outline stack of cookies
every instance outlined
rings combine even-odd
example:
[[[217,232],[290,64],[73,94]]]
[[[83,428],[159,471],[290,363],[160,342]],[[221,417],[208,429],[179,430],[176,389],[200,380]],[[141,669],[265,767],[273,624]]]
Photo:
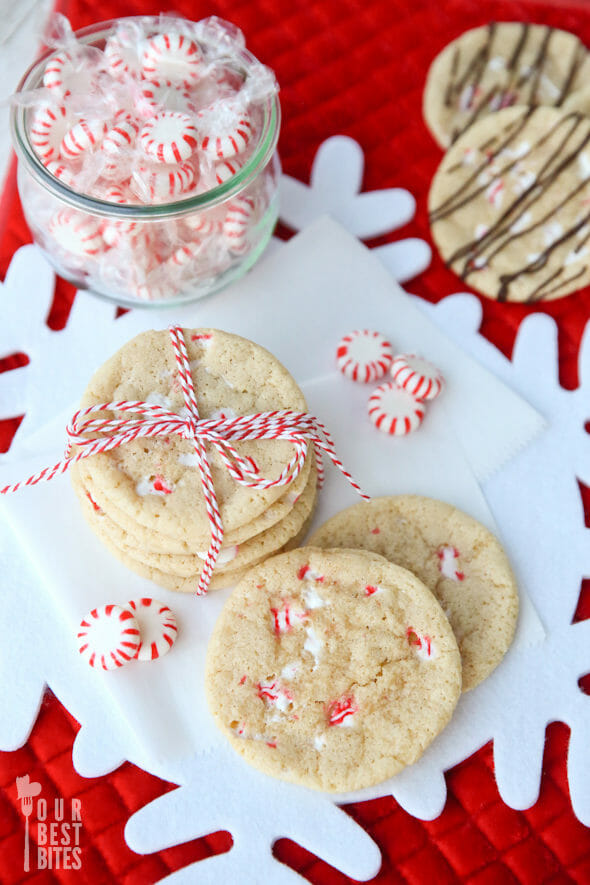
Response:
[[[71,468],[72,482],[90,526],[107,548],[128,567],[167,589],[195,592],[211,540],[211,529],[193,442],[174,435],[155,438],[140,438],[77,463]],[[311,451],[294,482],[261,490],[246,487],[231,477],[215,447],[206,446],[225,535],[210,587],[233,585],[250,567],[273,554],[297,545],[306,531],[315,507],[317,473]],[[272,354],[254,343],[230,333],[208,329],[184,329],[184,335],[200,418],[232,417],[285,409],[306,412],[306,402],[294,379]],[[161,406],[181,416],[187,412],[168,330],[145,332],[126,344],[94,374],[82,399],[81,408],[111,402],[138,401]],[[257,440],[233,443],[241,456],[252,460],[264,478],[276,479],[295,453],[292,443],[280,440]]]
[[[497,301],[534,303],[560,298],[590,283],[590,91],[587,86],[590,75],[590,53],[574,34],[545,26],[510,22],[495,23],[466,32],[446,47],[431,65],[424,96],[424,117],[434,137],[447,152],[433,180],[429,200],[431,231],[444,261],[471,287]]]

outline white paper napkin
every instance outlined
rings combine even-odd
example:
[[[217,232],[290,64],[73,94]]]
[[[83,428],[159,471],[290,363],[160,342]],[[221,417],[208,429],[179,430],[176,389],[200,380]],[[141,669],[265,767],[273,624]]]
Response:
[[[450,501],[497,531],[476,479],[496,469],[543,425],[539,414],[442,335],[361,244],[326,218],[290,242],[240,283],[210,301],[173,313],[141,314],[132,312],[113,324],[119,341],[141,329],[178,322],[188,325],[212,325],[242,334],[268,347],[287,365],[304,389],[310,410],[328,425],[342,460],[371,495],[416,491]],[[104,705],[106,722],[111,715],[125,721],[139,746],[145,768],[152,768],[165,759],[180,758],[218,746],[221,739],[207,710],[202,682],[207,639],[228,591],[214,591],[205,600],[168,592],[129,572],[109,555],[85,524],[66,476],[7,497],[0,503],[0,513],[11,525],[23,548],[10,555],[26,556],[38,575],[39,592],[48,592],[73,644],[62,650],[70,665],[72,683],[88,681],[87,665],[74,650],[77,624],[88,610],[110,601],[124,601],[138,595],[152,595],[173,607],[180,625],[179,639],[172,653],[152,664],[133,663],[117,672],[96,672],[97,702]],[[334,370],[334,349],[341,335],[358,327],[379,329],[392,338],[397,350],[418,351],[438,364],[448,381],[444,397],[430,406],[420,432],[405,438],[393,439],[375,430],[366,418],[366,401],[371,388],[351,383]],[[315,523],[356,500],[343,478],[331,467]],[[28,464],[13,461],[0,465],[0,485],[22,478],[48,463],[48,454]],[[533,608],[527,605],[516,642],[535,642],[543,633]],[[53,447],[54,461],[62,448],[61,433],[55,425],[43,441]],[[468,462],[456,434],[468,451]]]

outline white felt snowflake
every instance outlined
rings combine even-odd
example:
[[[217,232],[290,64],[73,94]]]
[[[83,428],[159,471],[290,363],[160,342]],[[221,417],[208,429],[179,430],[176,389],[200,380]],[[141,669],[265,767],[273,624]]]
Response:
[[[503,800],[513,808],[527,808],[535,802],[539,792],[546,724],[557,719],[571,726],[568,760],[568,779],[573,809],[580,820],[590,826],[590,700],[578,687],[578,678],[590,671],[590,620],[572,624],[583,578],[590,576],[590,530],[586,529],[577,479],[590,485],[590,442],[584,426],[590,417],[590,322],[586,327],[579,353],[579,387],[572,392],[561,388],[558,378],[557,328],[549,317],[536,314],[525,319],[519,330],[511,362],[477,334],[482,307],[471,295],[457,295],[427,309],[458,342],[548,417],[548,429],[485,483],[484,492],[502,532],[503,541],[513,561],[522,565],[520,575],[545,626],[546,639],[508,658],[491,679],[461,700],[461,716],[470,718],[474,704],[484,704],[488,714],[486,732],[473,733],[473,749],[493,737],[496,777]],[[405,776],[404,792],[395,794],[406,808],[421,817],[438,815],[446,795],[440,762],[446,768],[458,761],[453,750],[453,724],[436,745],[437,771],[421,771],[419,791],[410,768]]]
[[[402,188],[391,188],[361,193],[364,164],[364,154],[359,144],[347,136],[335,136],[326,140],[319,148],[314,159],[309,186],[285,174],[281,182],[281,220],[295,230],[302,230],[320,216],[328,213],[348,231],[361,239],[367,239],[390,233],[410,221],[415,214],[416,202],[411,193]],[[416,238],[405,239],[373,248],[372,251],[400,283],[410,280],[428,267],[431,259],[431,250],[426,241]]]

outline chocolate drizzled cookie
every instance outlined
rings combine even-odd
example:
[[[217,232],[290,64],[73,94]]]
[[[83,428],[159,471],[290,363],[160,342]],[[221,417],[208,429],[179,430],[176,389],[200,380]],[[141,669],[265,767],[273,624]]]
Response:
[[[468,284],[487,296],[502,301],[535,302],[559,298],[586,285],[590,280],[590,120],[580,114],[547,107],[517,107],[500,111],[475,123],[449,149],[434,177],[429,198],[430,221],[433,237],[445,262]]]
[[[579,90],[589,82],[590,56],[586,48],[574,34],[546,26],[514,22],[510,23],[493,23],[466,32],[450,44],[436,57],[429,71],[424,97],[424,117],[435,139],[445,149],[475,122],[493,112],[516,105],[561,107]]]

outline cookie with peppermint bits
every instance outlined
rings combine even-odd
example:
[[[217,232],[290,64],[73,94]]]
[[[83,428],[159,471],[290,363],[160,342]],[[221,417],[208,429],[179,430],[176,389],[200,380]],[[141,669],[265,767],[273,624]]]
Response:
[[[273,557],[248,572],[227,601],[216,624],[207,650],[206,685],[209,704],[217,725],[244,759],[267,774],[323,791],[344,793],[382,782],[417,760],[449,721],[461,692],[461,665],[457,644],[445,615],[433,595],[413,574],[372,553],[350,550],[326,550],[304,547]]]
[[[100,534],[100,539],[107,550],[127,568],[150,581],[170,591],[196,594],[199,582],[200,574],[184,577],[164,571],[153,566],[122,550],[120,546],[114,543],[111,537]],[[207,590],[212,591],[235,586],[247,573],[249,569],[259,564],[268,556],[264,555],[242,567],[232,567],[233,561],[215,569]],[[278,549],[274,551],[274,555],[299,547],[303,542],[309,531],[311,520],[311,516],[305,522],[299,532]],[[88,509],[83,506],[83,510],[87,513]]]
[[[84,472],[91,480],[91,493],[104,489],[108,497],[127,518],[130,526],[139,525],[185,542],[191,551],[208,551],[211,540],[211,527],[194,442],[172,433],[154,438],[140,437],[84,460]],[[184,329],[184,337],[200,418],[228,419],[287,409],[298,413],[307,411],[304,397],[294,379],[275,357],[262,347],[236,335],[213,329]],[[82,408],[102,404],[138,401],[164,408],[178,416],[186,415],[186,406],[169,331],[146,331],[128,342],[98,370],[90,381],[81,403]],[[289,486],[277,484],[265,489],[254,489],[238,482],[230,473],[217,448],[207,441],[206,448],[221,518],[227,536],[254,520],[289,491]],[[296,453],[294,445],[280,438],[233,442],[240,456],[259,469],[260,475],[272,481],[277,480]],[[127,419],[136,415],[120,410],[116,417]],[[113,417],[113,412],[104,411],[103,418]]]
[[[463,691],[470,690],[486,678],[502,660],[513,639],[519,607],[517,584],[506,554],[496,537],[475,519],[444,502],[414,494],[376,498],[353,506],[331,518],[311,536],[309,543],[320,548],[358,548],[378,554],[414,573],[435,595],[448,618],[457,640],[462,657]]]
[[[110,517],[109,513],[100,508],[93,497],[77,478],[73,478],[72,483],[81,505],[83,515],[97,536],[111,549],[115,549],[123,561],[132,568],[136,562],[145,567],[140,573],[145,573],[145,569],[153,569],[153,581],[162,572],[177,580],[172,587],[168,581],[163,585],[171,589],[190,590],[198,582],[207,554],[207,550],[195,551],[191,554],[172,554],[153,551],[137,542],[134,537],[120,528]],[[269,528],[238,544],[223,544],[214,572],[216,576],[226,576],[226,586],[234,583],[235,573],[242,570],[283,549],[311,521],[317,498],[317,470],[314,466],[304,490],[287,515]]]
[[[86,462],[82,461],[72,466],[70,473],[73,487],[79,497],[91,505],[95,514],[107,516],[106,524],[112,525],[118,541],[131,547],[136,547],[155,553],[185,555],[194,554],[194,547],[186,540],[155,529],[150,529],[132,520],[124,511],[117,507],[107,490],[94,484],[86,469]],[[223,549],[240,545],[274,526],[291,512],[309,483],[312,464],[315,459],[307,458],[299,475],[292,483],[286,486],[282,496],[257,517],[233,531],[225,531],[219,567],[224,559]],[[155,475],[151,482],[153,493],[160,496],[164,495],[165,478],[160,475]],[[144,488],[149,482],[149,477],[143,477]]]

